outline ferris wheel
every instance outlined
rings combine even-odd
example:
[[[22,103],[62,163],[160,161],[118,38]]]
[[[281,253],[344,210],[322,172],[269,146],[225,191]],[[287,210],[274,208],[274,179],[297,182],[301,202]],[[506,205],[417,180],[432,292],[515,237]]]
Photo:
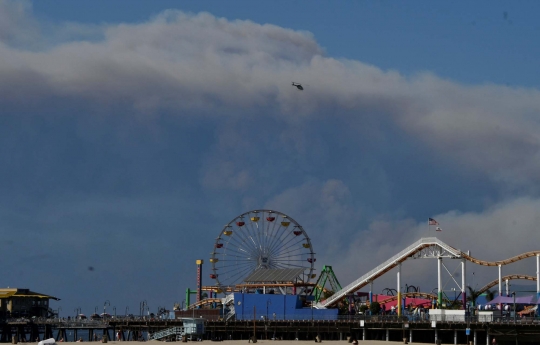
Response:
[[[257,269],[285,269],[304,268],[303,279],[305,283],[316,276],[313,273],[316,259],[312,247],[310,239],[304,229],[295,220],[283,213],[271,210],[253,210],[237,216],[224,226],[216,240],[210,260],[213,272],[209,275],[224,292],[226,288],[242,283],[244,279]]]

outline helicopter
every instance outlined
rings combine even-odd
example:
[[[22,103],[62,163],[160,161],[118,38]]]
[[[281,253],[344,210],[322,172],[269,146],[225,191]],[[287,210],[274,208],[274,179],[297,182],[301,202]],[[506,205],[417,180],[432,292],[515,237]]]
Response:
[[[296,89],[303,91],[304,89],[302,85],[303,84],[292,82],[292,86],[294,86],[298,88]]]

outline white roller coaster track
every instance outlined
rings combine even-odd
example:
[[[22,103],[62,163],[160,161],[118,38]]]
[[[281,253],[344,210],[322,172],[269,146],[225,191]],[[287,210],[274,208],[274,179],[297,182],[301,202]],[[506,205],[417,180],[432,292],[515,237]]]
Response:
[[[434,246],[439,248],[442,252],[446,252],[457,258],[461,257],[462,252],[448,245],[433,236],[429,238],[422,238],[406,248],[383,263],[354,281],[324,301],[317,304],[315,308],[325,308],[335,303],[345,296],[365,286],[375,279],[379,277],[410,257],[417,253],[423,249]]]

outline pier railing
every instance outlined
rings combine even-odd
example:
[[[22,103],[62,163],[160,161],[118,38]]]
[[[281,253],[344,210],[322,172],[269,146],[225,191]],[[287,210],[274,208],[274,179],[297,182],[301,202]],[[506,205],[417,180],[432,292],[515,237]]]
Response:
[[[264,318],[256,318],[255,321],[268,323],[275,322],[281,322],[286,320],[303,321],[354,321],[358,321],[388,323],[426,323],[434,321],[438,322],[447,323],[496,323],[507,324],[511,323],[528,324],[540,324],[540,318],[536,317],[520,317],[515,319],[509,316],[499,316],[487,317],[484,315],[469,316],[457,315],[446,315],[442,316],[438,315],[431,316],[427,314],[421,315],[409,315],[405,316],[391,315],[339,315],[331,317],[313,314],[313,317],[305,314],[297,315],[291,314],[274,319],[270,318],[265,320]],[[237,321],[253,321],[253,315],[246,315],[242,318],[237,316]]]
[[[46,318],[42,317],[36,318],[11,318],[4,321],[9,324],[24,324],[28,323],[47,324],[51,324],[59,327],[68,328],[106,328],[111,323],[138,321],[159,321],[159,318],[153,318],[146,316],[135,317],[133,316],[117,316],[119,317],[89,319],[67,318]]]
[[[434,321],[448,323],[495,323],[508,324],[512,323],[523,324],[540,324],[540,317],[531,316],[527,317],[518,316],[514,319],[513,314],[501,314],[468,316],[462,315],[429,315],[429,313],[420,314],[390,315],[332,315],[334,316],[311,314],[303,314],[296,314],[276,315],[275,317],[263,318],[259,315],[254,321],[270,324],[272,322],[293,321],[355,321],[394,323],[408,322],[411,323],[424,323]],[[16,318],[5,320],[8,324],[27,324],[31,323],[51,325],[54,328],[108,328],[110,324],[117,325],[124,322],[127,324],[147,323],[145,322],[150,321],[157,325],[161,322],[170,322],[174,320],[162,320],[154,318],[151,319],[143,317],[112,318],[89,320],[68,319],[60,318],[36,318],[32,319],[20,318]],[[253,315],[246,314],[242,316],[236,315],[236,321],[253,321]]]

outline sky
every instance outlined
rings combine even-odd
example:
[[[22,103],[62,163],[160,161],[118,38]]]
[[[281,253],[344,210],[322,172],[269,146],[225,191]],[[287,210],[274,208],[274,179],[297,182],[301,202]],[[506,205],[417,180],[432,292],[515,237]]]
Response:
[[[344,2],[339,6],[327,1],[222,2],[218,1],[20,1],[0,0],[0,230],[3,238],[3,286],[27,288],[61,298],[51,306],[63,316],[73,315],[78,308],[89,314],[106,306],[108,312],[139,314],[143,300],[152,311],[184,301],[186,288],[196,287],[196,259],[204,259],[203,284],[211,286],[209,256],[224,225],[241,214],[255,209],[275,209],[295,219],[309,235],[316,257],[315,272],[330,264],[344,286],[422,237],[433,236],[480,259],[499,260],[539,248],[537,230],[540,207],[540,93],[537,38],[540,31],[537,2],[482,1],[478,2]],[[417,260],[402,265],[402,284],[419,286],[429,292],[437,285],[435,260]],[[497,269],[467,265],[467,284],[479,288],[498,276]],[[503,274],[536,274],[534,258],[503,268]],[[374,292],[397,287],[395,270],[375,281]],[[458,262],[449,260],[444,263],[456,280]],[[437,219],[443,232],[428,228],[427,218]],[[303,92],[291,86],[291,82],[303,83]],[[448,275],[443,289],[454,288]]]

